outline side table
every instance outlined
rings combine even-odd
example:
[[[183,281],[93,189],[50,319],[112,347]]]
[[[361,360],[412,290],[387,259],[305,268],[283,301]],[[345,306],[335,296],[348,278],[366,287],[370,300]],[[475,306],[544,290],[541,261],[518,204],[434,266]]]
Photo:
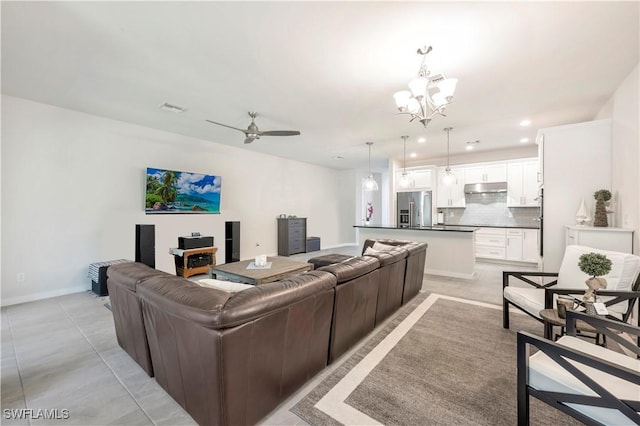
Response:
[[[564,336],[566,327],[566,319],[559,316],[557,309],[544,309],[539,313],[544,322],[544,337],[550,340],[557,340],[554,338],[552,339],[553,331],[553,326],[557,326],[561,327],[561,333],[555,337]],[[596,344],[603,346],[606,342],[603,334],[602,345],[600,342],[600,335],[595,328],[581,320],[576,320],[576,330],[583,332],[587,332],[594,333],[595,335]]]

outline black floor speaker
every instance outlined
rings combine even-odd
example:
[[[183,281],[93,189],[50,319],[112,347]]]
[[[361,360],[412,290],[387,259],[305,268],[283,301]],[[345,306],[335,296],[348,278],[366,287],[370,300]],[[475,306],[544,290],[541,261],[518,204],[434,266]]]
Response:
[[[135,261],[142,263],[150,267],[155,268],[155,225],[144,225],[138,224],[136,226]]]
[[[240,261],[240,221],[229,221],[225,223],[225,263],[237,262]]]

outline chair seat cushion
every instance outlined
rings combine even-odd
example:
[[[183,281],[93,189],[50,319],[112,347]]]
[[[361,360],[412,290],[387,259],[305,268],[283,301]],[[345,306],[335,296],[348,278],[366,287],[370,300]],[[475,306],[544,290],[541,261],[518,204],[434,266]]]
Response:
[[[560,392],[572,394],[597,396],[597,394],[541,351],[529,357],[529,383],[532,388],[539,390]],[[640,372],[640,360],[625,355],[593,344],[572,336],[563,336],[556,343],[633,370]],[[625,399],[635,401],[640,401],[640,386],[607,374],[599,370],[574,361],[569,361],[619,399]],[[634,424],[617,410],[577,404],[566,404],[603,424]]]
[[[525,288],[521,287],[508,286],[504,288],[504,298],[506,299],[535,317],[541,319],[539,312],[545,308],[544,305],[545,293],[544,289],[540,289],[533,287]]]

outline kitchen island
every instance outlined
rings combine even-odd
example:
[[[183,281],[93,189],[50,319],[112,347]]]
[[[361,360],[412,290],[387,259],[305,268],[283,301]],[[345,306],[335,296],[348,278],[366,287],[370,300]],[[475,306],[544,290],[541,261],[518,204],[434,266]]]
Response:
[[[429,274],[468,279],[475,278],[475,232],[478,228],[471,227],[443,226],[400,228],[393,226],[376,225],[362,226],[356,226],[358,242],[361,247],[366,239],[384,239],[407,240],[427,243],[428,245],[424,272]]]

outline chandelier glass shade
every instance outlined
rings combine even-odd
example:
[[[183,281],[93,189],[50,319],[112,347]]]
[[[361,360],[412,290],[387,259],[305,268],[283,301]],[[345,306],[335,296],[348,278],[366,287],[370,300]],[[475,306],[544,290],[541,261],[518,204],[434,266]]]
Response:
[[[457,179],[455,175],[451,171],[449,164],[449,146],[450,142],[449,138],[449,134],[452,129],[450,126],[444,129],[447,134],[447,164],[445,169],[445,173],[443,175],[441,179],[442,184],[446,186],[450,186],[457,183]]]
[[[371,147],[373,144],[373,142],[366,142],[369,148],[369,172],[367,178],[363,179],[362,183],[362,187],[364,191],[378,191],[378,184],[374,178],[371,172]]]
[[[402,188],[407,188],[413,185],[413,180],[411,176],[406,171],[406,141],[409,136],[402,136],[403,142],[403,172],[397,184]]]
[[[394,95],[395,102],[400,114],[407,114],[411,116],[410,122],[417,119],[426,127],[435,115],[445,116],[444,112],[446,108],[452,101],[458,80],[454,78],[445,78],[443,74],[432,75],[426,62],[426,56],[432,49],[431,45],[417,50],[417,53],[423,57],[417,78],[408,83],[409,89],[397,92]]]

